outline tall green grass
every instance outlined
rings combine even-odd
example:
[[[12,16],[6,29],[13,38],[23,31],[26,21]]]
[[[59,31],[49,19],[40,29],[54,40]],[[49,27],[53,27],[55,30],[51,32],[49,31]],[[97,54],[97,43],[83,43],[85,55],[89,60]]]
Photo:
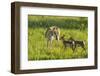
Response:
[[[83,58],[87,58],[88,56],[88,52],[87,48],[88,42],[87,44],[88,41],[87,40],[88,36],[87,31],[87,18],[85,17],[65,17],[49,16],[35,16],[29,15],[28,18],[28,60],[43,60],[60,59],[68,59]],[[86,49],[87,50],[83,50],[81,47],[77,47],[75,51],[73,53],[73,50],[69,47],[65,49],[64,48],[62,41],[60,40],[58,44],[56,40],[54,40],[52,47],[52,48],[47,47],[47,41],[45,37],[45,32],[47,27],[53,26],[54,25],[59,27],[61,31],[61,35],[65,34],[66,41],[69,37],[72,37],[77,40],[84,40],[86,43],[85,47]],[[83,24],[85,25],[83,30],[80,30],[80,25]]]

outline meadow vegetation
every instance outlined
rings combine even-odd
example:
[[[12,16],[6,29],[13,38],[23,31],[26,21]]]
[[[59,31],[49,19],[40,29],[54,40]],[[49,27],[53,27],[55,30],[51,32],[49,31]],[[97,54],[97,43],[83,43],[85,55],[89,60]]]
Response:
[[[61,16],[62,17],[58,16],[39,16],[29,15],[28,18],[28,60],[45,60],[62,59],[68,59],[83,58],[87,58],[88,56],[88,46],[87,48],[88,42],[88,24],[87,17],[75,17],[63,16],[65,17]],[[62,41],[60,40],[58,44],[56,40],[55,39],[53,43],[53,47],[51,48],[47,48],[47,41],[45,37],[45,33],[47,28],[51,26],[57,26],[59,27],[61,32],[61,37],[64,33],[65,35],[65,37],[66,41],[69,37],[73,37],[76,40],[82,40],[86,42],[85,48],[87,49],[85,50],[84,51],[81,47],[77,47],[75,51],[73,52],[71,48],[69,47],[65,49],[64,48]],[[81,24],[84,24],[84,26],[81,26]]]

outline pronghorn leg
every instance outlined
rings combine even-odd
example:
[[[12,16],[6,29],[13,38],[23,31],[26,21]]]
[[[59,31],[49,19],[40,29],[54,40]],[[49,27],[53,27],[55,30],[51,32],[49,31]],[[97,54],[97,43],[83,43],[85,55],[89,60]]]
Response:
[[[58,39],[56,45],[57,43],[57,47],[59,47],[59,41]]]
[[[74,47],[72,43],[71,47],[74,53],[75,48],[74,50]]]
[[[49,43],[47,39],[47,49],[48,47],[48,43]]]
[[[81,47],[85,50],[86,50],[84,45]]]
[[[50,41],[48,39],[47,41],[47,49],[49,46]]]
[[[52,40],[50,40],[50,48],[52,48]]]
[[[66,50],[67,46],[68,45],[64,45],[64,50]]]
[[[59,36],[56,37],[56,42],[55,46],[58,47],[59,47]]]

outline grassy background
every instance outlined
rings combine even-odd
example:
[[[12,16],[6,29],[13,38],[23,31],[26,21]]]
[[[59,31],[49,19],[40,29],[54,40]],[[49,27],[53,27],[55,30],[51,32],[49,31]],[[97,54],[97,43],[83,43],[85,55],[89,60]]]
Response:
[[[66,16],[68,17],[52,16],[37,16],[29,15],[28,18],[28,60],[42,60],[59,59],[68,59],[83,58],[87,58],[88,56],[88,52],[87,48],[88,42],[87,44],[88,40],[87,42],[88,35],[87,28],[88,26],[87,17],[70,17]],[[61,35],[65,34],[66,36],[66,41],[71,35],[74,39],[79,40],[84,40],[86,43],[86,50],[84,50],[80,47],[76,48],[76,50],[74,53],[71,48],[64,49],[64,47],[62,42],[60,39],[59,43],[55,40],[54,39],[53,46],[50,50],[50,48],[47,48],[46,40],[45,36],[45,32],[48,27],[50,27],[51,26],[57,26],[59,27],[61,31]],[[80,31],[81,25],[81,24],[85,24],[84,25]],[[58,44],[58,46],[56,45]]]

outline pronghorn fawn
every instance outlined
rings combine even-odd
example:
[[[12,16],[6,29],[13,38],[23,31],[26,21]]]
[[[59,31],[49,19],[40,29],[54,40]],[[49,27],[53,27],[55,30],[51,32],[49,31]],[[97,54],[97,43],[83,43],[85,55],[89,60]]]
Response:
[[[60,29],[56,26],[52,26],[48,28],[47,29],[45,33],[45,37],[47,38],[47,48],[48,46],[52,47],[52,43],[54,39],[58,41],[59,41],[60,33]]]

